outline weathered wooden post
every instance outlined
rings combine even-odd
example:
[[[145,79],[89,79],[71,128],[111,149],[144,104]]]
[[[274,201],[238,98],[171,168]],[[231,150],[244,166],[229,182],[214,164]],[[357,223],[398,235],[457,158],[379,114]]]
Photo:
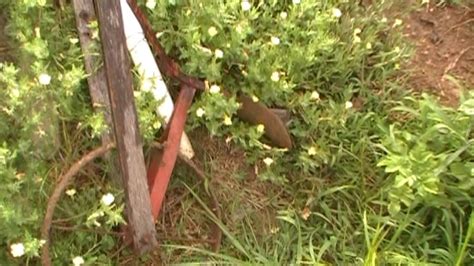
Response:
[[[103,145],[114,142],[114,135],[112,117],[107,82],[105,76],[105,72],[101,55],[96,55],[95,41],[93,38],[93,31],[90,27],[91,22],[97,21],[94,4],[94,0],[72,0],[74,8],[77,29],[81,47],[84,57],[84,64],[87,75],[88,85],[94,111],[102,114],[108,127],[106,131],[102,133],[101,140]],[[110,166],[108,175],[117,185],[122,185],[119,170],[119,164],[117,154],[110,152],[104,156],[106,161]]]
[[[116,144],[119,156],[120,167],[126,199],[126,208],[130,236],[136,251],[143,253],[158,245],[155,236],[156,232],[152,216],[150,196],[147,184],[145,164],[141,138],[139,132],[137,115],[134,103],[131,67],[125,40],[120,4],[120,0],[95,0],[97,14],[99,22],[99,27],[105,66],[105,74],[107,82],[114,126]]]
[[[73,0],[73,4],[75,13],[76,24],[80,42],[84,57],[84,63],[85,69],[88,75],[87,79],[93,107],[98,111],[104,113],[105,122],[108,126],[112,127],[112,117],[111,116],[110,103],[107,86],[107,82],[105,76],[104,67],[97,67],[103,62],[99,57],[93,56],[94,50],[93,52],[94,43],[92,30],[89,27],[90,23],[97,20],[95,12],[93,0]],[[114,141],[112,129],[111,128],[106,132],[104,132],[101,138],[103,144]]]

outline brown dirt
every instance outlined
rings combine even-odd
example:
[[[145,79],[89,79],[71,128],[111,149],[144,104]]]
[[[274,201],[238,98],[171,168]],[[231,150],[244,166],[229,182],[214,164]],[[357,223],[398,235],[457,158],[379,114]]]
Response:
[[[231,143],[226,143],[224,138],[213,138],[205,128],[199,128],[187,133],[192,140],[196,155],[194,161],[207,174],[210,181],[209,189],[212,189],[220,205],[222,213],[222,221],[233,234],[238,235],[243,229],[244,224],[249,223],[255,231],[255,235],[263,239],[271,233],[276,227],[276,223],[274,209],[271,205],[272,200],[280,194],[282,188],[268,182],[260,181],[255,174],[255,167],[247,164],[245,152]],[[192,172],[187,172],[184,163],[178,162],[168,190],[158,225],[158,236],[175,244],[183,244],[210,249],[206,241],[211,240],[210,231],[211,221],[201,206],[181,183],[185,181],[209,207],[210,201],[202,183],[198,183],[198,179],[194,177]],[[187,252],[181,252],[175,251],[172,256],[163,256],[174,260],[166,262],[171,264],[191,254]]]
[[[6,15],[4,10],[0,10],[0,62],[5,62],[3,61],[11,60],[11,58],[9,55],[9,46],[7,41],[7,37],[5,32],[6,20]]]
[[[461,89],[474,89],[474,4],[469,7],[463,6],[455,6],[437,7],[432,5],[411,13],[405,20],[405,32],[410,41],[414,43],[416,50],[413,58],[409,66],[411,73],[409,80],[411,87],[416,91],[422,92],[425,91],[431,92],[438,96],[443,103],[452,106],[456,106],[459,100]],[[448,76],[452,76],[455,80],[450,79]]]
[[[268,216],[271,211],[269,207],[269,198],[279,193],[280,188],[270,183],[259,180],[256,174],[256,167],[246,163],[246,155],[243,150],[230,143],[226,143],[223,138],[214,138],[210,137],[208,131],[204,129],[197,129],[190,133],[191,139],[200,141],[194,145],[196,152],[196,156],[195,160],[199,162],[206,162],[202,168],[207,170],[214,185],[215,193],[219,201],[222,201],[222,207],[230,209],[223,209],[223,217],[226,221],[229,227],[238,224],[244,216],[251,215],[259,212],[260,226],[269,226],[265,228],[259,228],[259,232],[267,232],[270,228],[269,220],[263,218],[263,216],[271,220]]]

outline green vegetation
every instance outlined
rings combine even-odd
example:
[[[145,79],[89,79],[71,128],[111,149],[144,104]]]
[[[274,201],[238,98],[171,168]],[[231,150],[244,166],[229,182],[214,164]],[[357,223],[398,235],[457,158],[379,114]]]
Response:
[[[403,62],[410,58],[410,48],[401,37],[402,17],[388,17],[389,1],[364,7],[353,1],[335,0],[313,1],[205,1],[162,0],[158,1],[141,1],[166,50],[182,64],[184,72],[207,80],[214,90],[198,95],[189,114],[188,131],[205,131],[246,152],[242,165],[256,169],[258,181],[252,181],[243,169],[224,170],[224,160],[240,160],[222,151],[206,150],[197,140],[194,145],[205,153],[202,157],[208,174],[217,179],[215,189],[225,214],[222,221],[217,221],[224,233],[221,250],[217,254],[210,252],[205,244],[164,240],[162,259],[168,263],[207,262],[215,263],[288,265],[293,264],[329,265],[473,265],[474,227],[474,155],[473,136],[474,94],[466,93],[457,109],[442,106],[428,95],[414,96],[404,82]],[[62,11],[55,10],[48,0],[7,1],[0,0],[0,7],[8,9],[9,19],[8,30],[16,61],[0,64],[0,191],[0,264],[36,264],[40,245],[39,230],[47,200],[59,175],[85,152],[100,144],[100,133],[105,129],[101,115],[92,111],[71,5]],[[53,229],[52,256],[59,265],[71,264],[73,258],[80,256],[89,264],[114,264],[128,256],[127,251],[117,252],[121,240],[113,234],[113,228],[122,223],[122,193],[109,179],[106,162],[98,162],[83,170],[62,200],[55,216],[57,224]],[[161,226],[176,235],[189,236],[204,235],[209,222],[216,219],[206,205],[206,190],[195,186],[196,181],[179,166],[169,190],[179,189],[190,192],[177,204],[179,213],[170,218],[163,217]],[[287,109],[293,117],[288,125],[296,148],[287,150],[269,147],[263,139],[262,128],[241,122],[235,116],[237,108],[235,94],[241,91],[266,104]],[[143,138],[147,143],[161,132],[149,92],[136,92]],[[19,249],[18,242],[24,245],[25,256],[13,257],[12,249]],[[194,232],[190,232],[189,223],[194,224]],[[116,196],[111,203],[109,192]]]

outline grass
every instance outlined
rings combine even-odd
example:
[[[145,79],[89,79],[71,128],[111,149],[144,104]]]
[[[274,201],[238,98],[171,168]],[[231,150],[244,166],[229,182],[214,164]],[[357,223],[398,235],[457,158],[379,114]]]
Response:
[[[184,261],[201,262],[210,258],[220,263],[225,262],[232,264],[269,264],[280,265],[293,263],[300,264],[352,264],[377,265],[381,263],[381,258],[391,263],[402,262],[422,263],[424,259],[418,260],[407,257],[406,253],[399,254],[396,250],[406,250],[399,244],[401,235],[410,235],[411,242],[426,243],[428,236],[415,241],[420,235],[411,235],[416,232],[421,235],[420,225],[413,224],[413,215],[407,215],[403,219],[393,220],[386,216],[376,201],[382,196],[370,193],[378,190],[377,185],[371,190],[363,187],[363,180],[356,178],[347,178],[331,184],[320,179],[282,186],[261,183],[257,181],[235,181],[230,170],[227,181],[217,180],[215,188],[222,201],[223,211],[227,214],[224,219],[226,240],[219,254],[213,254],[203,250],[184,246],[164,245],[168,250],[192,252],[196,257],[187,255]],[[189,220],[207,221],[206,216],[201,218],[188,208],[191,203],[185,201],[177,212],[189,216]],[[311,213],[307,221],[301,216],[301,208],[297,208],[298,204],[311,207]],[[188,196],[189,201],[197,203],[195,207],[205,208],[205,204],[204,205],[196,194]],[[229,158],[221,158],[221,164],[213,161],[213,167],[218,169]],[[261,190],[268,193],[262,193],[258,190],[251,190],[259,184],[267,187]],[[215,177],[215,172],[212,167],[208,172]],[[237,214],[242,214],[238,219],[234,218]],[[275,209],[283,210],[274,214]],[[309,188],[301,189],[311,183]],[[225,195],[230,195],[230,199],[226,199]],[[308,194],[314,197],[308,199]],[[258,197],[251,197],[255,193]]]
[[[473,261],[474,207],[472,173],[474,153],[471,130],[474,95],[466,94],[459,109],[443,107],[430,98],[412,95],[400,67],[409,58],[410,48],[406,46],[395,23],[399,13],[419,6],[391,6],[386,3],[364,7],[353,2],[328,1],[293,3],[289,1],[255,4],[250,11],[241,11],[240,1],[219,2],[205,1],[205,8],[182,1],[162,1],[155,9],[147,11],[158,31],[162,32],[160,39],[188,73],[204,78],[226,90],[231,99],[219,94],[203,93],[197,98],[189,115],[188,132],[194,142],[197,158],[209,179],[202,183],[180,164],[176,168],[157,227],[162,264],[184,265],[470,265]],[[36,235],[45,203],[57,176],[89,149],[99,143],[100,121],[90,108],[79,46],[73,44],[76,36],[71,8],[58,13],[50,6],[26,1],[10,4],[0,0],[0,6],[9,6],[10,17],[9,32],[17,54],[15,66],[1,67],[0,82],[7,89],[0,92],[2,108],[0,115],[0,178],[6,185],[0,189],[1,226],[0,230],[1,248],[7,251],[12,243],[22,242],[28,247],[24,258],[13,258],[8,252],[0,253],[0,262],[35,264],[40,245]],[[70,188],[76,190],[75,196],[64,196],[56,213],[52,252],[59,264],[70,264],[72,257],[83,256],[88,264],[117,264],[133,261],[150,262],[159,257],[154,253],[139,259],[123,249],[115,227],[107,223],[122,215],[123,193],[111,180],[106,161],[98,161],[84,169]],[[233,117],[232,97],[239,90],[259,98],[264,103],[285,108],[291,112],[292,120],[289,125],[296,147],[289,151],[266,147],[256,128],[233,118],[232,125],[222,126],[223,115]],[[156,134],[154,108],[146,96],[137,99],[146,146]],[[38,131],[44,130],[44,119],[51,122],[61,145],[51,147],[50,138],[35,142]],[[223,231],[222,246],[218,252],[212,252],[209,242],[213,222]],[[209,208],[209,189],[218,197],[223,215],[219,220]],[[31,113],[30,107],[33,102],[51,103],[56,111]],[[115,205],[105,211],[99,199],[110,191],[116,196]],[[38,86],[36,79],[44,71],[53,77],[51,86]],[[281,39],[280,46],[269,46],[268,38],[275,35]],[[344,16],[336,19],[332,14],[333,8],[340,8]],[[208,110],[203,118],[194,115],[198,107]],[[276,70],[280,71],[278,82],[268,80]],[[207,29],[215,25],[217,36],[208,36]],[[223,50],[223,59],[212,56],[215,49]],[[264,165],[265,157],[274,160],[271,166]],[[310,97],[315,90],[321,97],[316,100]],[[31,30],[40,27],[40,38]],[[38,17],[45,17],[39,26],[35,24]],[[242,33],[236,34],[237,25],[242,28]]]

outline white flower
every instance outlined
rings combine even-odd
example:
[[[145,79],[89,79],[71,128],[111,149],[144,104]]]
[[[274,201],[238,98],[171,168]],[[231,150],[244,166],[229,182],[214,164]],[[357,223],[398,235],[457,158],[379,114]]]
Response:
[[[337,18],[341,17],[342,15],[342,14],[341,10],[337,8],[333,8],[332,11],[333,16]]]
[[[395,19],[395,21],[393,25],[393,27],[396,27],[402,25],[403,21],[400,19]]]
[[[34,29],[36,37],[39,38],[41,38],[41,32],[40,27],[35,27]]]
[[[345,105],[345,109],[349,109],[353,107],[353,103],[350,101],[346,101]]]
[[[317,151],[315,147],[310,147],[308,150],[308,155],[312,156],[317,154]]]
[[[77,256],[73,258],[72,261],[73,265],[75,266],[79,266],[85,263],[84,259],[80,256]]]
[[[232,126],[232,121],[230,117],[227,115],[225,115],[224,118],[224,123],[223,121],[224,125],[230,126],[231,124]]]
[[[155,121],[152,125],[152,126],[154,129],[158,129],[161,128],[162,125],[160,121],[156,120],[158,121]]]
[[[205,114],[205,110],[202,108],[198,108],[196,111],[196,115],[197,117],[201,117]]]
[[[369,41],[366,45],[366,49],[371,50],[372,49],[372,45]]]
[[[146,3],[146,7],[151,10],[153,10],[156,6],[156,1],[154,0],[147,0]]]
[[[43,137],[47,134],[46,133],[42,128],[38,128],[37,135],[38,133],[39,137]]]
[[[49,85],[51,81],[51,76],[45,73],[43,73],[38,76],[38,80],[41,85]]]
[[[224,54],[224,52],[222,50],[218,49],[216,49],[214,53],[216,58],[223,58]]]
[[[354,44],[359,43],[361,42],[361,38],[359,36],[355,35],[353,39],[353,42]]]
[[[25,253],[25,248],[23,244],[21,243],[18,243],[10,245],[10,251],[13,257],[20,257],[24,255]]]
[[[271,234],[275,234],[279,232],[280,230],[280,228],[278,227],[272,227],[271,229],[270,227],[270,232]]]
[[[299,0],[292,0],[292,3],[296,5],[296,4],[300,4],[301,1]]]
[[[70,38],[69,41],[71,44],[77,44],[79,41],[79,39],[77,38]]]
[[[399,46],[395,46],[397,47],[394,47],[394,52],[396,53],[400,53],[401,50]]]
[[[241,2],[241,7],[243,11],[247,11],[251,9],[252,6],[251,5],[249,1],[245,0]]]
[[[155,36],[158,40],[164,33],[165,32],[157,32],[155,35]]]
[[[262,124],[258,124],[257,127],[257,132],[262,133],[264,132],[265,128],[266,127]]]
[[[272,73],[271,78],[272,81],[277,82],[280,80],[280,76],[279,72],[276,71]]]
[[[251,97],[253,102],[256,102],[254,103],[259,102],[259,98],[257,96],[253,95]]]
[[[280,43],[280,39],[277,37],[272,36],[271,39],[271,43],[274,45],[279,45]]]
[[[114,201],[115,199],[113,195],[114,194],[108,193],[104,195],[103,195],[101,199],[102,204],[106,205],[104,206],[108,206],[111,205]]]
[[[282,12],[281,11],[280,16],[282,19],[286,19],[288,15],[287,12]]]
[[[208,34],[212,37],[216,35],[217,35],[218,31],[217,30],[214,26],[210,26],[212,27],[209,27],[208,32]]]
[[[388,21],[386,17],[384,17],[379,21],[382,23],[386,23]]]
[[[219,93],[221,89],[220,88],[218,85],[212,85],[210,88],[210,93],[213,94]]]
[[[321,99],[320,98],[320,96],[318,92],[317,91],[313,91],[311,94],[310,99],[315,100]]]
[[[12,89],[11,92],[11,96],[14,98],[18,98],[20,95],[20,91],[18,87],[16,87]]]
[[[97,30],[92,30],[91,38],[97,40],[99,37],[99,31]]]
[[[421,3],[422,5],[426,4],[429,5],[430,1],[431,0],[422,0]]]
[[[72,197],[76,194],[76,190],[74,189],[70,189],[65,192],[66,194],[67,195],[71,197]]]
[[[274,162],[272,158],[267,157],[262,161],[268,166],[269,166]]]
[[[241,25],[240,24],[236,26],[236,30],[240,35],[242,33],[243,29]]]
[[[353,38],[353,42],[354,44],[359,43],[361,42],[361,38],[359,36],[360,32],[361,34],[361,30],[360,28],[356,28],[354,29]]]

